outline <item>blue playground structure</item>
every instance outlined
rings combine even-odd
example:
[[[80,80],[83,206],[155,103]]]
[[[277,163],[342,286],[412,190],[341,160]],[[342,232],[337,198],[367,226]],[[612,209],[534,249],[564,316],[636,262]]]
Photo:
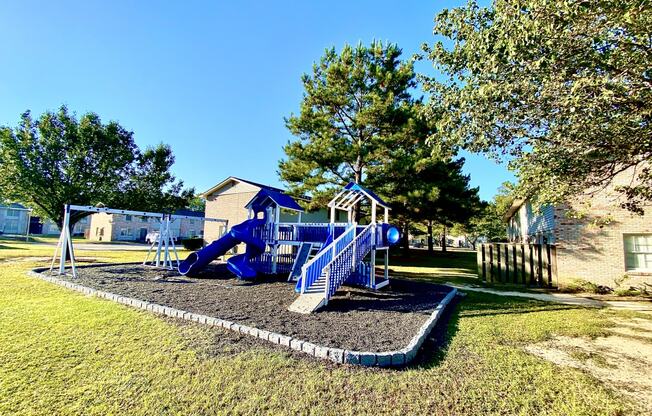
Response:
[[[389,207],[381,198],[371,191],[356,183],[349,183],[338,195],[329,202],[330,223],[301,223],[302,208],[293,198],[280,192],[267,189],[260,190],[245,207],[249,210],[249,219],[233,227],[222,237],[196,252],[179,264],[179,272],[183,275],[193,276],[215,259],[223,255],[240,243],[246,243],[246,252],[227,259],[227,268],[240,279],[253,279],[259,274],[288,274],[288,281],[296,282],[295,289],[301,296],[290,306],[290,310],[303,313],[309,313],[327,304],[329,300],[343,284],[356,285],[378,290],[388,284],[388,248],[399,241],[400,234],[397,228],[388,224]],[[368,204],[370,208],[370,223],[363,225],[353,222],[353,210],[360,204]],[[298,220],[294,223],[280,222],[281,209],[296,212]],[[376,274],[376,257],[377,251],[384,252],[384,273]],[[337,210],[347,211],[348,223],[335,222]],[[380,207],[385,211],[382,220],[378,221],[377,212]]]

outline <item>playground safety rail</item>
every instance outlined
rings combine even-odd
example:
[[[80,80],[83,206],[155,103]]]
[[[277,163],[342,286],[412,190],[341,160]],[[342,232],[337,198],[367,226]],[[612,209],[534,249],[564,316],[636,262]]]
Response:
[[[357,226],[354,224],[347,229],[328,246],[321,251],[312,259],[302,267],[302,272],[301,293],[305,293],[306,289],[310,287],[322,274],[325,268],[332,260],[336,256],[355,239]]]
[[[325,290],[325,297],[326,301],[335,294],[338,289],[356,269],[360,261],[371,251],[375,228],[375,224],[369,224],[342,250],[325,266],[327,279]]]

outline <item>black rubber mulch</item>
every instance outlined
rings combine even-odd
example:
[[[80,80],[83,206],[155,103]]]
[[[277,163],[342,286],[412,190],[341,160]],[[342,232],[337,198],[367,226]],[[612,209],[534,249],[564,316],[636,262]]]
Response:
[[[197,278],[184,277],[175,272],[162,270],[139,265],[119,265],[79,268],[76,282],[97,289],[207,315],[287,335],[326,346],[363,351],[384,351],[401,349],[406,346],[440,301],[451,289],[447,287],[428,283],[394,279],[387,288],[375,292],[360,288],[342,287],[330,301],[327,307],[316,313],[305,315],[290,312],[286,309],[299,296],[294,290],[294,283],[287,283],[284,276],[265,276],[251,282],[238,280],[226,270],[224,265],[215,264],[210,266]]]

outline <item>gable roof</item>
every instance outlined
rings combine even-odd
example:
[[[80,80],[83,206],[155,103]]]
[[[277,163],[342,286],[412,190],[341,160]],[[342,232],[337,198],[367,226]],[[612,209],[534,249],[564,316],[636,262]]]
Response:
[[[0,207],[5,208],[23,210],[30,210],[27,208],[23,205],[19,203],[5,203],[7,204],[0,203]]]
[[[283,208],[295,211],[303,212],[305,210],[291,197],[281,192],[270,189],[261,189],[244,207],[249,208],[254,205],[258,205],[265,207],[271,203],[273,203]]]
[[[520,208],[527,200],[528,199],[520,198],[516,198],[512,203],[510,207],[507,212],[503,215],[503,220],[504,222],[508,222],[512,216],[517,213]]]
[[[374,201],[383,208],[389,209],[389,205],[385,201],[372,191],[359,184],[354,182],[349,182],[342,191],[329,202],[328,206],[333,207],[333,206],[339,209],[350,209],[364,197],[366,197],[370,200]]]
[[[280,188],[275,187],[263,184],[248,180],[233,176],[230,176],[225,179],[203,193],[198,195],[205,198],[209,195],[217,191],[225,186],[231,181],[244,183],[263,189],[274,191],[278,193],[285,194],[285,190]],[[308,196],[300,196],[296,198],[305,201],[309,201],[312,199]]]
[[[179,209],[174,212],[175,216],[176,215],[190,216],[200,218],[204,218],[204,212],[202,211],[196,211],[188,209]]]
[[[204,197],[213,193],[217,191],[225,186],[231,182],[239,182],[248,184],[257,187],[261,189],[266,189],[275,191],[279,192],[283,192],[282,189],[262,184],[244,179],[233,176],[230,176],[220,182],[206,191],[200,194],[199,196]]]

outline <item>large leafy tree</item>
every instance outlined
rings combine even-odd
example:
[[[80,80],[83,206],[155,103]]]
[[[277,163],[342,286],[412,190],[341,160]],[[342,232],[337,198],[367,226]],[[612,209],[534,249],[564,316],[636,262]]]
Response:
[[[470,177],[462,172],[464,158],[450,159],[432,156],[421,140],[416,140],[414,147],[394,147],[390,153],[391,157],[382,173],[374,177],[371,183],[392,201],[392,217],[402,226],[404,239],[403,244],[404,251],[408,249],[407,237],[413,223],[425,224],[429,251],[433,252],[433,229],[438,226],[444,240],[447,227],[468,221],[481,207],[477,189],[470,186]]]
[[[295,193],[313,195],[313,206],[320,206],[331,197],[334,191],[351,181],[363,184],[377,172],[384,170],[388,151],[407,136],[407,131],[413,127],[416,101],[409,92],[417,85],[412,61],[401,61],[401,50],[396,45],[374,42],[368,46],[360,44],[356,46],[345,45],[339,53],[333,48],[327,50],[321,60],[313,66],[312,74],[305,74],[302,79],[305,90],[299,114],[293,114],[286,119],[287,129],[298,138],[284,146],[286,158],[279,163],[279,175]]]
[[[163,145],[140,152],[133,139],[133,134],[115,122],[103,123],[98,115],[90,112],[77,119],[64,105],[56,112],[47,112],[35,121],[29,111],[23,114],[17,128],[0,127],[0,188],[7,199],[20,201],[33,207],[38,214],[52,220],[61,228],[63,224],[64,204],[91,205],[101,204],[128,209],[149,210],[169,210],[185,206],[193,190],[187,190],[168,172],[174,160],[170,148]],[[77,221],[89,214],[76,212],[71,215],[71,229]]]
[[[619,188],[626,198],[625,206],[640,213],[642,204],[652,201],[652,130],[650,124],[652,116],[652,8],[648,1],[636,0],[603,1],[597,0],[494,0],[490,7],[481,7],[473,0],[463,7],[443,11],[435,18],[434,33],[446,39],[424,49],[437,68],[448,77],[444,82],[432,79],[425,83],[436,109],[437,139],[444,138],[447,145],[460,145],[472,151],[485,152],[499,159],[506,159],[519,175],[519,194],[538,197],[539,202],[559,202],[574,195],[606,186],[620,172],[632,173],[633,183]]]

